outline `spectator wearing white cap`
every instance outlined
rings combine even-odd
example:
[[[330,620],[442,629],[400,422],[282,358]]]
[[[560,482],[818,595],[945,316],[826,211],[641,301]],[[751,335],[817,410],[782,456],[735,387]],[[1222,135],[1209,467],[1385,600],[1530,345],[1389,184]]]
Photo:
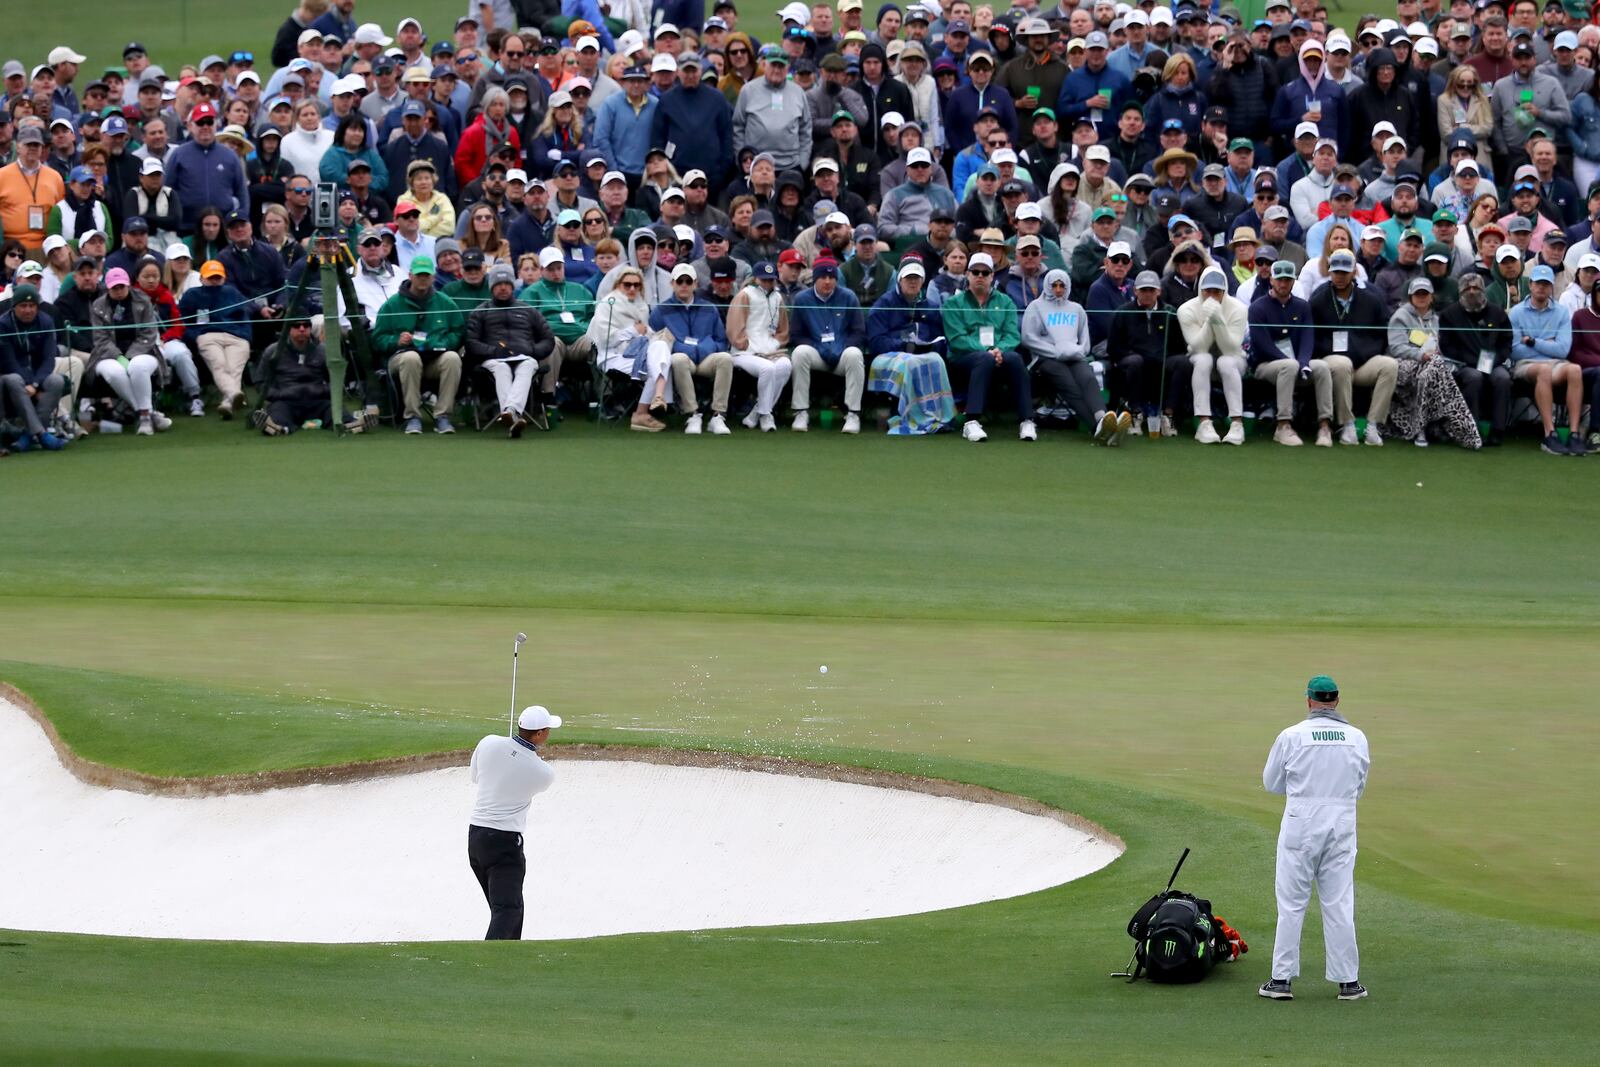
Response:
[[[985,414],[990,382],[997,372],[1005,374],[1017,406],[1020,439],[1030,441],[1037,439],[1031,388],[1026,363],[1018,351],[1021,344],[1019,313],[1014,302],[994,286],[994,261],[987,252],[971,255],[967,265],[967,290],[958,291],[940,306],[952,365],[966,372],[966,420],[962,430],[965,439],[972,442],[986,441],[988,435],[981,423]]]
[[[932,156],[928,149],[919,147],[911,149],[906,158],[907,181],[885,196],[879,210],[878,235],[891,242],[926,231],[934,210],[948,211],[953,217],[959,212],[955,196],[947,187],[936,184],[932,179],[934,168]]]
[[[1214,266],[1204,270],[1199,282],[1199,294],[1178,307],[1177,313],[1192,369],[1193,410],[1199,422],[1195,438],[1204,445],[1222,441],[1235,445],[1244,444],[1243,407],[1243,377],[1247,369],[1244,342],[1249,323],[1247,308],[1229,293],[1224,271]],[[1213,373],[1221,380],[1231,424],[1225,437],[1218,435],[1212,420],[1212,383]]]
[[[555,774],[539,754],[538,747],[548,741],[550,730],[562,726],[562,718],[537,705],[526,708],[519,714],[515,736],[487,735],[476,745],[471,761],[471,779],[477,791],[469,821],[468,851],[470,863],[492,913],[485,939],[521,939],[524,918],[523,885],[527,867],[522,843],[532,797],[551,787]]]
[[[712,382],[710,433],[718,436],[730,434],[726,419],[734,367],[724,326],[716,308],[697,294],[698,276],[694,267],[686,263],[678,263],[671,272],[672,294],[652,310],[650,320],[651,329],[668,331],[672,337],[670,364],[676,398],[680,411],[687,416],[685,434],[700,435],[705,428],[696,393],[694,378],[710,378]]]
[[[736,153],[750,147],[755,153],[770,153],[778,170],[803,169],[808,165],[812,148],[810,109],[803,90],[788,78],[788,59],[781,52],[769,53],[764,56],[765,68],[763,78],[745,85],[740,91],[732,118],[733,143]]]
[[[590,290],[581,284],[566,279],[565,260],[559,247],[549,246],[539,252],[540,279],[522,289],[519,299],[541,311],[556,341],[542,383],[548,403],[557,388],[563,366],[568,362],[590,363],[595,359],[596,345],[587,332],[594,314],[595,300]]]
[[[777,430],[773,411],[780,393],[791,376],[792,364],[787,351],[789,340],[789,312],[781,293],[777,291],[777,270],[771,261],[763,260],[755,265],[751,282],[736,293],[728,306],[726,327],[735,368],[757,378],[757,402],[742,423],[748,428],[769,432]]]
[[[177,192],[164,186],[165,168],[159,157],[142,160],[138,181],[124,193],[121,213],[123,218],[143,217],[149,225],[152,244],[156,247],[164,247],[178,238],[182,225],[182,207]]]

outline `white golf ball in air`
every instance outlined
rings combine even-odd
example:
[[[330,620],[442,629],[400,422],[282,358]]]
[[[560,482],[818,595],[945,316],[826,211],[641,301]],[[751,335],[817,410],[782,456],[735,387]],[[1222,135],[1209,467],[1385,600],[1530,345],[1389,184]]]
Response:
[[[1424,483],[1420,481],[1416,483],[1416,487],[1420,488],[1423,487]]]
[[[828,673],[828,668],[825,664],[819,667],[819,671],[822,675]]]

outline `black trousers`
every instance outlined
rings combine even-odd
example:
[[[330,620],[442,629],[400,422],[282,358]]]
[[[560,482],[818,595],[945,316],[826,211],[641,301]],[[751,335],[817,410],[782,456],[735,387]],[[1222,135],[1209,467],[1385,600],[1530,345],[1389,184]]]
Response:
[[[490,908],[491,916],[485,940],[521,940],[524,913],[523,886],[526,867],[522,835],[515,832],[469,825],[468,850],[470,863]]]
[[[1475,367],[1461,366],[1454,369],[1453,376],[1474,419],[1490,421],[1492,433],[1502,433],[1508,424],[1512,383],[1509,370],[1505,366],[1497,365],[1488,376],[1482,373]],[[1485,407],[1485,392],[1487,388],[1489,405]]]

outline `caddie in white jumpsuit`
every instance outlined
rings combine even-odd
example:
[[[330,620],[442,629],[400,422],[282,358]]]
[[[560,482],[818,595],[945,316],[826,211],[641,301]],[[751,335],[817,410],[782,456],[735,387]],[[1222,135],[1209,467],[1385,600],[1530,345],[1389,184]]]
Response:
[[[1270,999],[1292,1000],[1291,980],[1299,975],[1300,943],[1305,912],[1315,885],[1323,916],[1327,980],[1339,983],[1339,1000],[1363,999],[1368,992],[1359,982],[1359,958],[1354,920],[1354,869],[1357,851],[1356,806],[1366,784],[1370,759],[1365,733],[1348,723],[1338,710],[1339,695],[1336,683],[1326,675],[1312,677],[1307,687],[1308,718],[1280,732],[1272,748],[1262,776],[1266,790],[1287,797],[1277,848],[1275,892],[1278,916],[1270,980],[1259,989],[1259,995]]]

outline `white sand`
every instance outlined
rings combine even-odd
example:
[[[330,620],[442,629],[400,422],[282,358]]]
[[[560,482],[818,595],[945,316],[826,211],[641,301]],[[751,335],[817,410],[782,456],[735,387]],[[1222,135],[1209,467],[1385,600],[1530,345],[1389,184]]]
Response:
[[[175,938],[340,942],[474,939],[483,936],[488,911],[466,860],[466,823],[472,792],[465,767],[340,785],[296,787],[249,795],[180,799],[89,787],[65,771],[39,727],[14,705],[0,701],[0,856],[0,927]],[[892,789],[757,772],[557,759],[555,786],[536,800],[529,817],[526,938],[553,939],[624,933],[824,922],[910,914],[1020,895],[1086,876],[1112,862],[1121,849],[1052,819],[989,805]]]

